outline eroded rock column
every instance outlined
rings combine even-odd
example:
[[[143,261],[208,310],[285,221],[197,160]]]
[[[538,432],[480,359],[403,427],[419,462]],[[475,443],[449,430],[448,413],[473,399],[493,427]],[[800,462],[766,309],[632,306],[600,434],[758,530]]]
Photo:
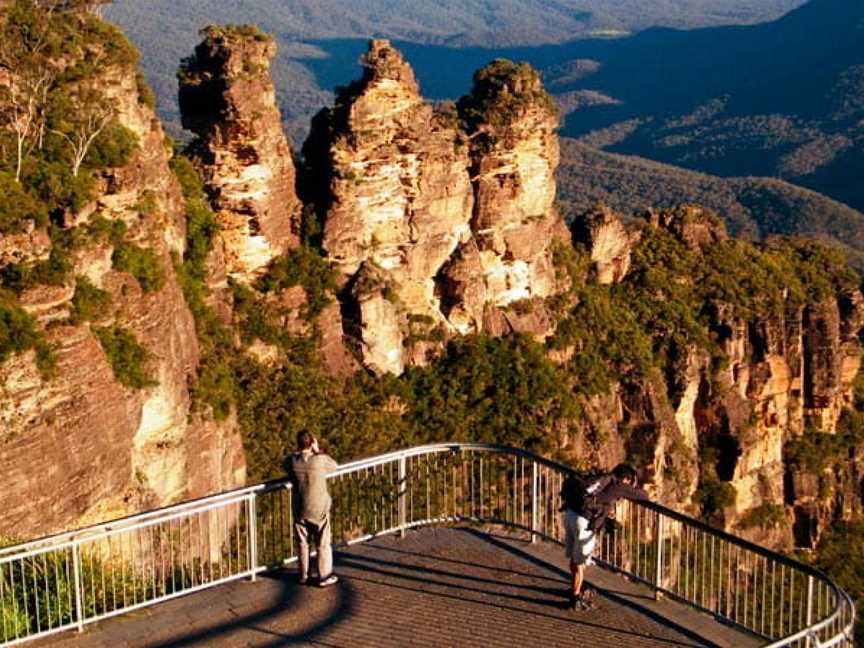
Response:
[[[295,192],[295,170],[290,147],[282,129],[269,67],[276,50],[273,40],[253,27],[209,27],[202,31],[203,40],[197,47],[194,55],[184,61],[180,71],[180,105],[184,127],[199,135],[190,148],[190,153],[203,178],[221,229],[228,274],[233,278],[248,283],[261,273],[271,261],[299,243],[300,204]]]

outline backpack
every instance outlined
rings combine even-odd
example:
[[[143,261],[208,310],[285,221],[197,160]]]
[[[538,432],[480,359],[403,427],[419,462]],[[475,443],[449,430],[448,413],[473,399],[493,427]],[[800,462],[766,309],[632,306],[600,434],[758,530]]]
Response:
[[[579,478],[574,474],[569,475],[562,485],[560,496],[562,500],[561,510],[572,510],[589,521],[589,527],[595,530],[603,524],[608,513],[607,508],[597,499],[597,494],[609,485],[611,480],[610,476],[603,473],[595,474]]]

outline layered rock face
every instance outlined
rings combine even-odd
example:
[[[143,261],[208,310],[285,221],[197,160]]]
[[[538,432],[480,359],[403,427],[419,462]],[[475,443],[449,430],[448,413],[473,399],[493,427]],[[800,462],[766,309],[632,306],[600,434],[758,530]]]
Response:
[[[820,432],[837,438],[842,414],[853,406],[852,387],[861,365],[860,331],[864,325],[862,294],[854,288],[837,290],[801,304],[789,298],[777,315],[754,318],[719,300],[709,305],[720,345],[713,353],[694,346],[682,351],[673,373],[615,385],[608,395],[595,397],[585,409],[588,425],[573,439],[584,456],[595,452],[595,462],[605,466],[634,456],[645,464],[643,471],[656,498],[680,509],[692,501],[692,513],[698,513],[697,500],[704,496],[706,483],[728,484],[729,500],[723,502],[714,521],[732,531],[775,546],[812,546],[834,519],[848,519],[862,513],[860,486],[864,477],[864,456],[850,456],[834,466],[826,455],[824,467],[805,466],[790,456],[789,447]],[[597,282],[622,280],[616,272],[604,273],[603,268],[620,269],[630,263],[630,246],[608,245],[612,232],[617,243],[638,238],[638,230],[625,228],[609,210],[588,214],[574,225],[575,238],[585,244],[595,267]],[[722,225],[698,208],[690,207],[670,212],[648,212],[647,227],[666,231],[684,246],[700,255],[727,237]],[[591,448],[584,440],[601,436],[606,440],[600,448]],[[608,262],[627,258],[627,264]]]
[[[203,178],[220,225],[228,275],[248,284],[276,258],[299,243],[299,222],[301,207],[295,191],[295,170],[290,148],[282,129],[269,69],[276,47],[272,40],[251,27],[209,27],[202,32],[204,39],[181,69],[179,98],[184,127],[199,135],[189,150]]]
[[[500,71],[499,87],[480,89],[495,100],[508,91],[527,99],[505,124],[484,130],[484,146],[469,144],[474,135],[464,131],[453,107],[434,109],[421,98],[413,72],[386,40],[373,41],[363,61],[364,77],[349,88],[328,116],[325,133],[312,134],[323,142],[329,175],[323,247],[348,286],[365,364],[377,372],[401,373],[406,365],[427,363],[448,335],[487,332],[498,334],[520,329],[543,337],[553,328],[542,300],[556,292],[556,278],[551,259],[553,233],[561,234],[560,220],[552,207],[555,192],[554,171],[558,161],[557,121],[535,74],[527,85],[519,76],[525,71],[516,68]],[[507,308],[518,301],[524,305],[518,314]]]
[[[627,229],[620,220],[608,207],[602,205],[594,210],[585,214],[573,224],[573,239],[585,246],[588,251],[597,282],[602,285],[617,283],[623,280],[630,268],[632,247],[639,239],[638,231]]]
[[[17,537],[29,537],[120,516],[239,485],[245,480],[245,462],[240,436],[232,419],[218,424],[199,416],[190,418],[189,384],[194,380],[199,354],[194,323],[175,277],[170,253],[183,254],[185,230],[184,206],[177,181],[169,170],[162,129],[152,110],[140,102],[133,69],[106,69],[98,83],[104,102],[115,107],[117,121],[136,135],[137,145],[127,166],[107,170],[100,175],[98,198],[78,211],[67,213],[64,220],[80,241],[75,250],[72,272],[64,286],[37,286],[22,293],[20,303],[37,321],[57,357],[56,375],[44,378],[36,368],[33,351],[15,355],[0,366],[0,486],[5,494],[0,527]],[[138,390],[120,384],[95,333],[97,324],[70,319],[72,298],[82,277],[109,294],[111,304],[98,312],[98,327],[120,327],[132,334],[148,356],[146,367],[153,384]],[[111,262],[116,242],[93,234],[90,226],[97,221],[125,224],[124,243],[150,252],[163,281],[145,291],[133,275],[116,269]],[[37,257],[46,242],[36,237],[32,256]]]
[[[560,235],[560,219],[553,207],[556,189],[554,174],[559,162],[558,119],[556,108],[542,87],[538,75],[528,66],[497,60],[477,72],[472,94],[460,100],[460,110],[471,141],[471,171],[476,197],[472,228],[487,289],[487,303],[497,307],[505,307],[515,302],[548,297],[556,292],[556,277],[551,258],[551,241],[554,235]]]

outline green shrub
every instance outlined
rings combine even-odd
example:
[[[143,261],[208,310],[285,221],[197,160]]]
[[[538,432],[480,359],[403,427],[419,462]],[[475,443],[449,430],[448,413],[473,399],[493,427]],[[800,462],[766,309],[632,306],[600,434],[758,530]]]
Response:
[[[95,286],[85,277],[77,277],[75,291],[72,301],[72,312],[71,319],[74,324],[86,321],[97,321],[106,317],[112,302],[110,293]]]
[[[527,63],[516,64],[506,59],[496,59],[479,70],[474,74],[472,92],[458,101],[458,110],[464,126],[469,133],[486,125],[506,127],[519,118],[530,108],[538,107],[552,116],[558,117],[558,109],[556,103],[543,88],[538,73]]]
[[[707,518],[727,507],[732,506],[736,500],[736,491],[733,483],[721,481],[715,477],[707,476],[704,473],[694,495],[694,501],[700,505],[703,517]]]
[[[37,367],[44,378],[49,378],[53,374],[56,364],[56,360],[53,353],[38,328],[35,320],[21,308],[14,294],[6,290],[0,289],[0,363],[4,362],[8,357],[15,353],[19,353],[34,349],[36,353],[36,361]]]
[[[408,408],[404,418],[411,431],[411,443],[421,443],[447,439],[508,444],[531,448],[548,450],[555,446],[550,437],[550,422],[574,418],[579,411],[565,375],[547,359],[543,346],[520,334],[502,339],[473,336],[450,341],[444,356],[426,368],[409,368],[402,378],[392,383],[395,392]]]
[[[14,179],[14,175],[0,171],[0,235],[18,233],[23,231],[29,222],[38,227],[45,227],[49,221],[46,206],[28,192]]]
[[[158,291],[164,284],[164,274],[160,260],[156,254],[149,248],[142,248],[130,243],[120,242],[115,248],[112,258],[113,269],[131,274],[139,283],[143,291],[148,292]]]
[[[52,225],[48,229],[52,245],[48,260],[27,264],[12,264],[7,266],[0,271],[0,284],[17,293],[37,285],[48,285],[61,286],[67,284],[74,262],[74,253],[81,245],[83,238],[83,232],[77,229],[68,230]]]
[[[739,528],[746,530],[757,528],[766,529],[776,529],[781,527],[785,522],[785,506],[769,502],[763,502],[763,503],[747,511],[738,524]]]
[[[102,242],[108,242],[116,246],[121,243],[127,230],[126,224],[120,220],[110,220],[103,217],[96,217],[89,222],[86,228],[88,236],[95,240]]]
[[[131,159],[133,152],[138,148],[138,140],[136,135],[130,130],[115,121],[107,126],[94,141],[85,161],[88,168],[98,169],[120,167],[127,165]]]
[[[275,261],[268,270],[267,274],[257,282],[256,289],[265,292],[272,292],[299,285],[306,291],[307,301],[303,316],[310,320],[314,319],[331,301],[329,294],[335,291],[337,287],[334,273],[329,263],[313,250],[301,245]]]
[[[864,605],[864,541],[864,522],[859,521],[854,523],[844,522],[832,525],[820,541],[816,553],[816,563],[823,570],[847,593],[853,598],[860,614]],[[855,641],[857,646],[864,646],[864,626],[859,621],[856,625]]]
[[[139,100],[141,104],[153,110],[156,108],[156,101],[155,96],[145,77],[141,72],[136,72],[136,84],[138,91]]]
[[[849,461],[855,449],[864,444],[864,412],[845,410],[839,419],[836,434],[825,433],[811,428],[806,429],[803,435],[787,442],[784,448],[784,459],[786,463],[799,468],[810,474],[819,475],[832,465],[845,463]]]
[[[43,159],[34,161],[26,167],[23,181],[42,202],[49,213],[56,213],[68,209],[74,211],[80,210],[94,198],[96,187],[95,179],[91,173],[87,172],[81,173],[77,176],[73,176],[70,164],[65,159]]]
[[[170,166],[181,187],[185,201],[187,222],[186,247],[183,262],[176,267],[178,280],[188,306],[194,317],[201,355],[196,379],[190,388],[194,409],[199,410],[205,406],[216,421],[228,418],[236,401],[237,382],[235,364],[237,360],[232,331],[221,324],[216,315],[206,302],[208,295],[206,284],[206,261],[219,230],[215,217],[207,203],[203,185],[190,161],[183,156],[175,155],[170,162]]]
[[[134,389],[140,389],[158,384],[152,377],[147,369],[147,365],[150,355],[138,342],[133,333],[126,329],[118,326],[92,329],[99,340],[106,355],[115,377],[120,383]]]

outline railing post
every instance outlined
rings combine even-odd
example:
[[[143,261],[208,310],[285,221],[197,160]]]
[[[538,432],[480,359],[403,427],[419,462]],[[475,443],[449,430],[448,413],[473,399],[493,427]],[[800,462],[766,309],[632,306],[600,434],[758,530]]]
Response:
[[[663,569],[663,517],[661,513],[657,511],[655,551],[656,555],[655,588],[654,599],[659,601],[662,597],[661,589],[662,587]]]
[[[538,509],[538,465],[536,461],[532,461],[532,475],[531,498],[531,542],[534,543],[537,541]]]
[[[76,541],[72,546],[73,554],[73,566],[74,582],[76,605],[76,619],[78,631],[82,633],[84,628],[83,619],[84,621],[82,598],[82,582],[80,564],[80,549],[79,545]]]
[[[814,578],[811,573],[808,577],[807,602],[806,621],[806,627],[810,628],[812,625],[813,607],[814,589]],[[806,645],[808,648],[813,645],[812,640],[813,632],[807,634]]]
[[[249,561],[251,572],[251,581],[256,582],[256,572],[258,564],[257,533],[257,520],[256,493],[252,492],[247,499],[248,511],[248,526],[249,540],[248,544],[249,552]]]
[[[398,471],[398,501],[399,531],[400,537],[404,538],[406,533],[407,519],[407,465],[406,458],[404,455],[399,458]]]

